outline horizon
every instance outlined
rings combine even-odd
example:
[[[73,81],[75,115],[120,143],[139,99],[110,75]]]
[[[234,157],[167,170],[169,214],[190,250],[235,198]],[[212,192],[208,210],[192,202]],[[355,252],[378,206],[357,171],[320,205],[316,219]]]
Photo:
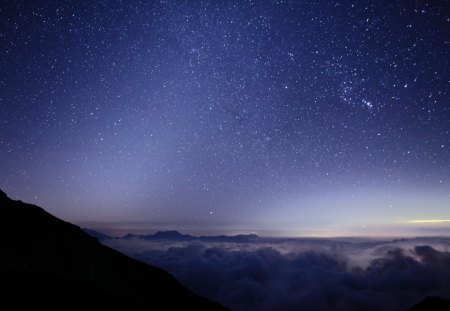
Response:
[[[169,231],[176,231],[182,234],[186,234],[194,236],[209,236],[224,235],[229,236],[255,234],[263,238],[306,238],[329,239],[352,238],[375,239],[419,238],[440,237],[450,237],[450,227],[432,225],[428,227],[407,227],[402,230],[392,224],[388,227],[379,226],[369,231],[365,228],[359,228],[360,230],[335,231],[325,230],[312,230],[307,228],[299,229],[262,229],[256,230],[250,227],[238,228],[210,228],[188,227],[179,225],[147,223],[140,222],[110,223],[92,222],[86,221],[84,222],[75,222],[75,224],[83,228],[94,230],[112,237],[122,237],[128,234],[143,235],[150,235],[160,231],[164,232]]]
[[[218,310],[295,310],[302,309],[323,311],[390,310],[407,311],[425,303],[426,309],[447,310],[449,305],[450,237],[436,237],[403,239],[329,238],[269,238],[250,236],[187,237],[175,231],[140,237],[109,238],[92,231],[82,229],[55,217],[34,205],[12,200],[0,192],[0,208],[6,222],[2,227],[2,241],[7,255],[0,268],[6,273],[1,285],[8,291],[7,305],[28,306],[30,300],[35,305],[55,306],[68,305],[82,308],[91,301],[100,306],[114,306],[123,301],[123,307],[145,306],[145,308],[184,309],[189,301],[183,291],[192,297],[192,302],[207,298],[222,305]],[[213,302],[210,306],[196,309],[212,310]],[[177,297],[174,304],[172,297]],[[434,297],[430,304],[429,297]],[[19,299],[25,297],[34,299]]]
[[[373,224],[369,227],[365,225],[360,227],[342,230],[333,230],[329,227],[315,228],[311,226],[299,229],[291,228],[260,228],[257,230],[248,226],[237,227],[223,226],[206,226],[202,227],[196,226],[189,226],[178,223],[158,223],[146,221],[105,222],[99,221],[73,221],[62,218],[59,218],[65,221],[71,222],[81,228],[90,229],[107,235],[111,237],[122,237],[128,234],[143,235],[150,235],[160,231],[164,232],[173,231],[194,236],[207,236],[224,235],[229,236],[255,234],[263,238],[289,238],[345,239],[350,238],[373,239],[400,239],[404,238],[408,239],[419,238],[450,237],[450,225],[444,226],[446,224],[450,223],[450,219],[442,219],[402,220],[394,221],[389,224]],[[20,201],[29,204],[34,204],[29,202],[25,202],[19,198],[12,198],[13,200]],[[44,206],[37,205],[45,210],[51,214]]]

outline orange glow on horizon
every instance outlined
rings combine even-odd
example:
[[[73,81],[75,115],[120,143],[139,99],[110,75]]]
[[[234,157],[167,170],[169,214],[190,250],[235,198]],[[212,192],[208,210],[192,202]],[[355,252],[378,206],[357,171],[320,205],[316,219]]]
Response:
[[[450,219],[415,219],[417,220],[413,220],[397,221],[401,223],[414,224],[433,224],[446,223],[450,223]]]

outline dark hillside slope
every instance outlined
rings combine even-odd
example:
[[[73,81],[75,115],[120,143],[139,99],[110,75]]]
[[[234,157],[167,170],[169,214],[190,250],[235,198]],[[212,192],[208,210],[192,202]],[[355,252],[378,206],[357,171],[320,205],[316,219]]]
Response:
[[[10,199],[0,189],[0,306],[6,310],[28,307],[45,307],[49,309],[75,309],[89,307],[98,307],[102,310],[124,308],[132,310],[226,310],[222,306],[196,295],[184,287],[173,277],[163,270],[132,259],[99,243],[97,239],[91,237],[76,226],[56,218],[39,207]]]

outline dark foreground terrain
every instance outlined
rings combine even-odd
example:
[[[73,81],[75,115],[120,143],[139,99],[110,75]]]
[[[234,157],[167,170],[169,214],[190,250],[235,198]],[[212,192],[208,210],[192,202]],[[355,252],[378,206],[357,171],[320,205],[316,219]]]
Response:
[[[98,238],[90,236],[78,227],[52,216],[39,207],[10,199],[0,189],[0,310],[16,310],[44,308],[48,310],[73,310],[97,308],[101,310],[227,310],[222,306],[195,294],[183,286],[173,277],[162,269],[130,258],[121,253],[99,243]],[[223,241],[237,243],[259,240],[257,236],[219,237],[197,238],[170,232],[144,237],[150,240],[167,239],[200,240],[217,242]],[[428,297],[407,310],[412,311],[450,311],[450,301],[437,297]],[[297,307],[291,310],[309,310]],[[202,277],[213,278],[214,276],[203,275]],[[103,235],[99,238],[110,239]],[[96,236],[94,231],[89,232]]]
[[[437,297],[431,296],[426,298],[422,301],[410,308],[408,311],[446,311],[450,310],[450,300]]]
[[[173,277],[163,270],[130,258],[101,244],[94,238],[82,231],[79,227],[63,221],[49,214],[39,207],[10,199],[0,189],[0,309],[5,310],[31,308],[62,309],[100,308],[102,310],[126,308],[128,310],[226,310],[222,306],[207,299],[196,295],[183,286]]]

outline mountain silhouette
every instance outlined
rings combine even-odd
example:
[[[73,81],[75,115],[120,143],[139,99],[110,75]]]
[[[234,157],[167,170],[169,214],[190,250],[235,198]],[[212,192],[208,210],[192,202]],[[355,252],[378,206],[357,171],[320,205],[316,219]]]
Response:
[[[103,310],[122,308],[132,310],[226,310],[224,307],[205,298],[196,295],[183,286],[173,277],[162,269],[132,259],[101,244],[97,239],[90,236],[77,226],[56,218],[37,206],[9,199],[0,189],[0,306],[5,310],[36,308],[71,310],[83,308],[99,308]]]
[[[165,239],[169,240],[186,241],[190,241],[195,239],[195,237],[190,235],[182,234],[177,231],[173,230],[171,231],[159,231],[154,234],[150,235],[147,235],[139,236],[139,238],[150,240]]]
[[[241,235],[229,236],[225,235],[213,236],[203,236],[199,237],[200,241],[211,242],[227,242],[242,243],[255,241],[259,238],[258,235],[254,234],[239,234]]]
[[[181,234],[180,232],[172,230],[173,231],[160,231],[156,232],[153,236],[156,238],[167,238],[184,239],[186,238],[189,239],[193,238],[189,235]]]
[[[410,311],[446,311],[450,310],[450,300],[438,297],[433,296],[429,296],[409,309],[407,310]]]
[[[237,243],[242,242],[250,242],[255,241],[259,238],[257,234],[252,234],[244,235],[244,234],[232,236],[223,235],[213,236],[194,236],[186,234],[183,234],[175,230],[165,231],[159,231],[154,234],[144,235],[127,234],[122,237],[116,238],[110,237],[94,230],[90,229],[82,229],[87,233],[93,237],[95,237],[101,241],[108,239],[127,239],[136,238],[146,240],[163,240],[186,241],[191,241],[196,240],[206,242],[233,242]]]

